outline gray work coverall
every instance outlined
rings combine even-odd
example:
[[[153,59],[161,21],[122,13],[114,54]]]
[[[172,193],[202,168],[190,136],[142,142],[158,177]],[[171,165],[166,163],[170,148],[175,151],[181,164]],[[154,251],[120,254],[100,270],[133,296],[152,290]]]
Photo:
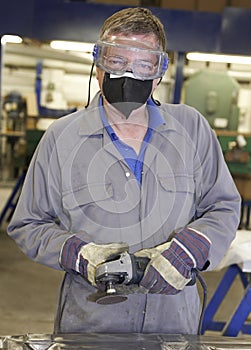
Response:
[[[213,269],[222,259],[235,235],[239,221],[240,198],[224,160],[221,149],[214,133],[203,116],[193,108],[183,105],[164,104],[159,107],[149,107],[151,113],[155,113],[157,108],[166,122],[155,129],[145,153],[141,188],[104,128],[100,117],[97,94],[88,108],[59,119],[50,126],[43,137],[32,159],[19,202],[7,231],[27,256],[40,263],[56,269],[62,270],[59,260],[63,244],[70,236],[75,235],[86,242],[95,242],[99,244],[115,242],[128,242],[132,253],[143,248],[153,247],[169,240],[171,234],[187,225],[204,233],[212,242],[209,259],[210,263],[209,269]],[[176,295],[170,296],[155,294],[128,294],[127,301],[113,305],[100,305],[95,302],[93,296],[97,290],[78,274],[66,272],[60,291],[55,327],[55,332],[97,332],[114,333],[118,332],[171,333],[195,334],[197,330],[200,314],[200,302],[196,285],[187,287]]]

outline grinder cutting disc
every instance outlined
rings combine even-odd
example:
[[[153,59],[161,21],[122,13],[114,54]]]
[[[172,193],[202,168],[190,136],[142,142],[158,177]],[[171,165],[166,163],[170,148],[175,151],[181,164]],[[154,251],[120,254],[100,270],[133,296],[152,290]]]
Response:
[[[96,300],[97,303],[102,305],[106,305],[119,303],[124,301],[127,300],[127,297],[123,295],[116,294],[112,294],[110,295],[106,295],[101,297]]]

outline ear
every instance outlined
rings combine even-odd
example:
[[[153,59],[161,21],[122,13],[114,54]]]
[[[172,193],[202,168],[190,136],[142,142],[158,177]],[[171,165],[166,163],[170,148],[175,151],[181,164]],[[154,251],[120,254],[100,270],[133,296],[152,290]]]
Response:
[[[99,74],[100,74],[99,70],[100,69],[96,67],[96,79],[99,79]]]
[[[102,87],[103,83],[104,75],[105,72],[101,69],[97,67],[96,68],[96,78],[98,81],[99,87],[102,92]]]
[[[160,83],[161,82],[161,78],[157,78],[159,79],[154,79],[153,82],[153,92],[155,90]]]
[[[104,72],[103,71],[103,70],[97,67],[96,68],[96,79],[98,80],[103,79]]]

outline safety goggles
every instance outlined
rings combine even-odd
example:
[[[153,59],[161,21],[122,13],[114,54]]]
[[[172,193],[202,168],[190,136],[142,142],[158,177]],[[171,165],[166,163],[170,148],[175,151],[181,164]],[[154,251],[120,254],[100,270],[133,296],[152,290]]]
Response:
[[[162,77],[167,69],[168,65],[168,57],[166,53],[162,51],[147,48],[143,48],[111,42],[98,41],[94,47],[93,54],[95,65],[107,72],[118,76],[122,75],[126,72],[132,72],[136,79],[145,80],[151,80]]]

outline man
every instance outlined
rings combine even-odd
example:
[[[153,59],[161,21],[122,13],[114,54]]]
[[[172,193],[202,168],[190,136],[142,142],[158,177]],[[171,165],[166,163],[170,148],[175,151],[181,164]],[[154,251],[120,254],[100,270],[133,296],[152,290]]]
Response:
[[[224,161],[221,150],[214,133],[204,118],[193,108],[182,105],[160,104],[151,97],[168,66],[163,25],[147,8],[127,8],[116,13],[105,21],[94,50],[94,60],[100,91],[86,109],[60,119],[48,128],[33,157],[16,211],[7,231],[27,255],[38,262],[66,272],[61,288],[55,327],[55,332],[113,332],[174,333],[193,334],[197,332],[200,314],[200,302],[196,285],[193,280],[193,272],[215,267],[223,257],[235,235],[239,220],[240,198]],[[142,279],[137,283],[119,286],[128,299],[123,302],[109,305],[98,304],[94,297],[104,288],[96,279],[96,269],[116,255],[127,251],[137,257],[149,258]]]

